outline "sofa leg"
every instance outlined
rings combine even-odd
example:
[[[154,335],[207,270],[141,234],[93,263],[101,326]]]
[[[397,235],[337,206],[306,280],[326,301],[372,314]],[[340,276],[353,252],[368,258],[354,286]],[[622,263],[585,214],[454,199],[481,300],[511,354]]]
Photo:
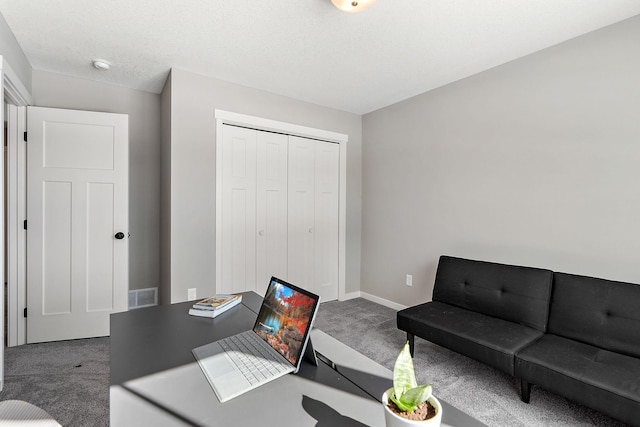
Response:
[[[407,333],[407,340],[409,343],[409,347],[411,356],[413,357],[414,355],[414,335],[410,333]]]
[[[523,379],[521,379],[521,399],[524,403],[528,403],[530,402],[530,398],[531,384],[527,381]]]

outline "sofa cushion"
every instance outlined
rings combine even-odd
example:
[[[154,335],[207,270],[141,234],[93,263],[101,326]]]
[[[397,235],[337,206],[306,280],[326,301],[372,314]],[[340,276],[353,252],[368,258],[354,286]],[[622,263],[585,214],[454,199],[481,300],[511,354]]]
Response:
[[[398,328],[412,334],[471,357],[513,375],[514,371],[514,354],[520,349],[540,337],[543,333],[532,328],[475,312],[437,301],[433,301],[399,311],[397,315]]]
[[[640,409],[640,360],[552,334],[545,334],[541,339],[519,351],[516,356],[515,369],[515,376],[608,414],[627,422],[638,421]]]
[[[440,256],[433,293],[433,301],[438,301],[531,327],[546,332],[553,272],[549,270],[471,260],[446,256]]]
[[[549,333],[570,338],[608,350],[640,358],[640,310],[638,309],[640,300],[640,285],[562,273],[555,273],[549,322]]]

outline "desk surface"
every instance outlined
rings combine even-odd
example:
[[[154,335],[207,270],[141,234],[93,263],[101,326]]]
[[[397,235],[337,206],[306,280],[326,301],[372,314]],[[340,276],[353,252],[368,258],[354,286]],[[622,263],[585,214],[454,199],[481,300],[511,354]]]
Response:
[[[191,349],[252,328],[262,299],[256,293],[244,293],[242,304],[212,319],[189,316],[188,311],[193,302],[153,307],[111,315],[111,425],[149,425],[184,426],[247,425],[254,420],[259,425],[279,425],[384,426],[383,407],[378,401],[385,390],[391,386],[392,372],[317,329],[311,333],[314,348],[337,364],[337,372],[322,362],[316,367],[304,360],[298,375],[288,375],[223,404],[219,402],[191,353]],[[443,425],[460,426],[482,426],[483,424],[444,402]]]

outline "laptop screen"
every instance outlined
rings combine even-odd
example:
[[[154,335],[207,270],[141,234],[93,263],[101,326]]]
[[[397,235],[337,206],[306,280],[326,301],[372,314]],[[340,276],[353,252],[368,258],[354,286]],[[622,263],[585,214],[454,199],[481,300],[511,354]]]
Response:
[[[272,277],[266,292],[263,303],[254,326],[253,331],[287,359],[291,364],[297,367],[303,351],[306,340],[311,328],[319,300],[318,296],[274,277]]]

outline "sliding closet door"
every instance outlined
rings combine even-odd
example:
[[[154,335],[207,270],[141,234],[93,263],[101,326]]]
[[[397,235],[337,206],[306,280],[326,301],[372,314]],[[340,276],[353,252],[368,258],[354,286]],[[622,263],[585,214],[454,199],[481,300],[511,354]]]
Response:
[[[263,296],[272,275],[284,280],[288,279],[287,252],[287,208],[288,204],[287,183],[288,158],[287,153],[288,139],[286,135],[268,132],[256,131],[257,135],[257,196],[256,215],[257,231],[256,272],[256,292]]]
[[[223,125],[222,152],[222,244],[221,258],[222,282],[219,286],[222,292],[227,293],[256,290],[256,164],[257,134],[255,130]]]

